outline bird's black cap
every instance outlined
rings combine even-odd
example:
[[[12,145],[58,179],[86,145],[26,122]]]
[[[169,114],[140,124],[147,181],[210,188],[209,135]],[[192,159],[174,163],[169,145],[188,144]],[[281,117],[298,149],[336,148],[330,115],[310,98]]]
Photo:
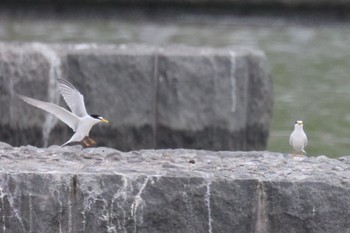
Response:
[[[97,114],[90,114],[90,116],[96,119],[99,119],[101,116]]]

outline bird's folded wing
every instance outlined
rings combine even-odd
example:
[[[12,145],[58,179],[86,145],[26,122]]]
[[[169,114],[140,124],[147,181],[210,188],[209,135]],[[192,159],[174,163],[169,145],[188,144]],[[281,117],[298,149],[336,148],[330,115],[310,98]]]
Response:
[[[44,110],[54,115],[59,119],[65,123],[71,128],[75,131],[76,131],[78,125],[79,119],[79,118],[67,110],[59,106],[52,103],[45,102],[30,98],[25,96],[19,95],[18,95],[22,100],[34,106]]]
[[[87,112],[86,110],[84,102],[84,98],[82,94],[70,83],[66,80],[62,79],[57,79],[58,85],[59,90],[65,101],[73,113],[80,117],[83,117],[89,114]]]

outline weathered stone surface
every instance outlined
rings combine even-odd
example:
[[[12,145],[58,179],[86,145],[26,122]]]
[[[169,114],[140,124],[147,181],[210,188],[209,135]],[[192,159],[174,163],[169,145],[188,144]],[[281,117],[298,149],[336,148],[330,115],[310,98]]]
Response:
[[[156,97],[155,57],[155,53],[154,49],[143,47],[124,49],[119,50],[101,47],[97,50],[79,51],[70,52],[67,57],[67,79],[88,95],[86,105],[93,111],[106,117],[110,122],[109,126],[99,127],[92,132],[92,136],[96,135],[102,145],[106,145],[125,150],[155,148],[155,113]]]
[[[159,55],[158,62],[159,66],[158,119],[158,144],[160,148],[176,147],[225,149],[234,148],[239,150],[253,148],[246,143],[246,133],[247,121],[249,113],[248,108],[250,98],[255,98],[249,96],[248,87],[250,83],[249,68],[249,53],[240,51],[203,50],[199,52],[190,50],[175,52],[170,50]],[[269,106],[273,102],[270,94],[269,99]],[[198,136],[194,137],[196,131]],[[258,85],[262,88],[266,86]]]
[[[210,7],[214,4],[219,5],[219,6],[223,4],[227,5],[232,4],[235,6],[250,6],[255,7],[276,5],[277,8],[282,6],[287,7],[306,6],[310,7],[311,6],[321,7],[334,6],[342,7],[340,6],[349,6],[350,0],[248,0],[250,1],[242,0],[204,0],[60,0],[61,3],[69,3],[67,4],[75,3],[86,4],[89,6],[91,3],[103,5],[107,3],[108,4],[132,4],[130,5],[139,4],[152,4],[157,6],[157,4],[161,6],[164,4],[186,4],[190,6],[209,4]],[[13,0],[10,2],[14,2],[23,3],[23,2],[40,3],[55,4],[57,1],[49,0],[36,0],[32,1],[28,0]]]
[[[350,156],[332,160],[324,156],[293,158],[289,155],[269,152],[217,152],[194,150],[145,150],[126,153],[105,147],[85,149],[78,147],[68,147],[62,148],[54,146],[44,150],[29,146],[16,148],[0,143],[0,232],[148,232],[194,232],[265,232],[296,232],[300,233],[315,232],[350,232],[350,198],[348,194],[350,190]]]
[[[262,53],[257,51],[252,53],[249,57],[249,77],[248,91],[247,98],[249,99],[247,109],[248,114],[246,133],[247,131],[246,142],[250,148],[254,148],[257,150],[263,150],[267,142],[269,129],[269,122],[271,117],[272,107],[272,101],[273,91],[272,84],[268,77],[270,72],[266,59],[262,59],[266,56]]]
[[[221,49],[176,47],[158,48],[134,45],[124,46],[84,44],[68,45],[21,44],[1,43],[0,48],[0,78],[4,91],[0,93],[0,105],[2,109],[0,121],[0,139],[13,145],[31,144],[36,146],[62,144],[69,139],[72,134],[69,128],[52,116],[21,101],[14,94],[18,93],[65,106],[56,86],[56,78],[64,78],[72,82],[84,95],[88,113],[100,114],[111,121],[109,125],[99,124],[92,129],[91,135],[101,145],[127,150],[154,148],[187,148],[221,150],[244,150],[265,149],[272,109],[272,84],[266,58],[262,52],[236,49]]]
[[[48,133],[49,128],[47,123],[55,122],[54,117],[48,116],[39,111],[35,111],[27,106],[18,105],[19,101],[16,95],[18,93],[40,99],[45,99],[51,102],[58,103],[58,98],[56,98],[57,88],[48,88],[55,85],[55,73],[57,70],[57,63],[60,59],[59,54],[50,47],[42,44],[24,44],[20,45],[1,43],[0,46],[0,110],[0,131],[1,139],[13,145],[19,145],[26,143],[39,146],[43,144],[43,134]]]

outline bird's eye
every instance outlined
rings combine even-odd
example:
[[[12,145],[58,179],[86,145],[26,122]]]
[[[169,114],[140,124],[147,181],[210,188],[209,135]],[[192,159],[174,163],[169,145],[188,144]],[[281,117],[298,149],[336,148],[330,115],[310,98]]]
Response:
[[[297,122],[296,120],[295,124],[299,123]]]

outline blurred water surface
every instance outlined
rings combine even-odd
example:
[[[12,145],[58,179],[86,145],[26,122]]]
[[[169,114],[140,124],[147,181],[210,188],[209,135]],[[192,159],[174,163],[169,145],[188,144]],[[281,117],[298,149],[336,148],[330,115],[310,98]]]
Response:
[[[305,130],[309,138],[308,155],[316,155],[323,154],[333,157],[350,154],[350,77],[350,28],[348,22],[316,23],[306,23],[287,20],[282,18],[252,17],[248,18],[228,17],[192,17],[188,16],[178,20],[150,20],[140,19],[126,20],[119,18],[102,18],[94,17],[90,19],[82,18],[54,18],[42,19],[33,17],[27,18],[16,17],[0,19],[0,40],[5,41],[73,42],[82,43],[88,42],[99,43],[143,43],[155,45],[183,44],[193,46],[232,47],[240,46],[264,50],[270,62],[274,84],[274,111],[267,150],[283,152],[290,152],[288,140],[295,121],[300,119],[304,121]]]

